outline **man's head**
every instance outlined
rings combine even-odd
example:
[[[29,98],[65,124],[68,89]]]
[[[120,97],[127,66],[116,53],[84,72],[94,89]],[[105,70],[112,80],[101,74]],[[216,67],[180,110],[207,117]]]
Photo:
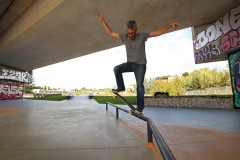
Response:
[[[135,20],[131,20],[129,21],[128,21],[126,26],[127,30],[128,38],[132,40],[134,40],[136,36],[137,28],[137,24]]]

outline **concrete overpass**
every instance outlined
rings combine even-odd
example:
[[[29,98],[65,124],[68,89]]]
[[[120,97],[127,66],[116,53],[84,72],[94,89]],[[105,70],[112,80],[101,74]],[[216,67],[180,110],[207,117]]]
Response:
[[[102,0],[48,0],[0,0],[0,65],[13,68],[24,71],[31,71],[38,68],[71,59],[89,54],[121,45],[120,41],[113,39],[106,34],[97,17],[97,11],[102,10],[106,20],[115,32],[125,32],[125,24],[128,19],[135,19],[138,23],[139,31],[152,31],[157,28],[163,26],[172,21],[178,21],[180,25],[179,29],[193,26],[197,26],[201,27],[214,22],[233,8],[240,4],[240,0],[213,0],[211,1],[205,0],[138,0],[134,1],[124,0],[119,1],[113,0],[106,1]]]

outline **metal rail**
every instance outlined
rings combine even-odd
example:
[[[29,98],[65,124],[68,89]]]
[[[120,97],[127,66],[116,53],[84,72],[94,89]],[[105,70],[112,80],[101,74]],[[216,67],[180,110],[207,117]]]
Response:
[[[175,158],[171,151],[166,143],[155,125],[151,119],[142,115],[134,113],[129,113],[131,112],[127,110],[111,103],[107,102],[106,105],[106,110],[108,110],[108,104],[116,108],[116,118],[119,119],[119,110],[121,110],[138,118],[147,122],[148,139],[148,143],[149,147],[151,147],[153,143],[153,135],[155,139],[155,140],[162,155],[164,159],[165,160],[175,160]]]

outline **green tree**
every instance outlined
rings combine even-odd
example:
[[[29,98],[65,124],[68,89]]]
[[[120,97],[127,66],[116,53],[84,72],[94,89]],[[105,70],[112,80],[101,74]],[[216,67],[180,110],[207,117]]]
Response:
[[[169,76],[170,78],[170,75],[169,75],[166,76],[156,77],[155,80],[167,80]]]
[[[32,93],[32,91],[34,84],[25,84],[24,87],[24,92],[28,93]]]
[[[189,75],[189,73],[187,72],[185,72],[181,75],[184,77],[190,76]]]
[[[171,82],[169,83],[169,87],[168,92],[170,95],[174,95],[175,96],[184,94],[183,93],[184,89],[182,85],[181,79],[179,77],[175,77],[175,79]]]
[[[45,92],[47,90],[47,86],[45,84],[43,89],[44,89]]]
[[[221,81],[220,86],[231,86],[230,74],[229,70],[225,70],[221,72],[220,73]]]
[[[182,85],[181,80],[179,77],[175,77],[173,81],[168,82],[167,80],[163,80],[157,79],[158,80],[153,80],[152,83],[151,87],[149,91],[151,95],[154,95],[155,92],[166,92],[173,96],[180,95],[183,93],[184,89]]]
[[[151,78],[149,79],[144,79],[145,95],[146,94],[150,94],[150,89],[152,85],[152,79]]]
[[[229,86],[230,84],[230,75],[229,71],[226,70],[222,71],[218,71],[215,69],[204,68],[202,69],[196,70],[190,73],[189,76],[185,77],[182,78],[182,83],[185,89],[189,91],[192,90],[204,89],[212,87]]]
[[[183,73],[181,78],[180,78],[176,76],[174,80],[170,81],[166,79],[170,76],[165,76],[153,78],[145,81],[144,86],[145,84],[145,90],[147,94],[151,94],[152,95],[156,92],[167,92],[171,95],[181,95],[186,91],[197,90],[201,90],[212,87],[216,87],[229,86],[231,85],[230,74],[228,69],[221,71],[219,71],[216,69],[202,68],[204,69],[195,70],[192,72],[185,72]]]

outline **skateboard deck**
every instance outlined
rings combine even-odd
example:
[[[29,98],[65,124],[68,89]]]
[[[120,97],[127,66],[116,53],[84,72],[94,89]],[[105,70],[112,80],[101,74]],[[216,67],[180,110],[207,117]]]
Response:
[[[122,100],[126,105],[128,105],[129,108],[133,111],[135,111],[137,109],[132,105],[123,97],[117,93],[112,92],[116,95],[116,96]]]

